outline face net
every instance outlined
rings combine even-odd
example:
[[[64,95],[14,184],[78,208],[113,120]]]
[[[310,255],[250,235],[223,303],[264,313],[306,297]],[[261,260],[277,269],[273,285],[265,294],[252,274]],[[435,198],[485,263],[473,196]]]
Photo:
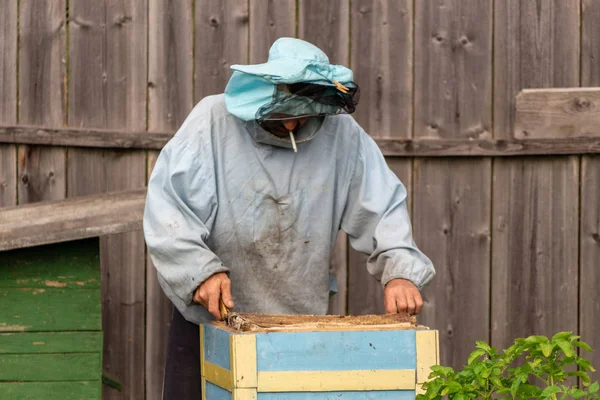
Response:
[[[296,83],[287,85],[277,85],[272,102],[261,107],[257,112],[256,119],[263,128],[270,131],[286,131],[281,122],[287,120],[310,117],[343,114],[350,114],[354,112],[359,98],[359,89],[357,85],[352,83],[346,85],[347,93],[342,92],[335,86],[329,86],[310,83]]]

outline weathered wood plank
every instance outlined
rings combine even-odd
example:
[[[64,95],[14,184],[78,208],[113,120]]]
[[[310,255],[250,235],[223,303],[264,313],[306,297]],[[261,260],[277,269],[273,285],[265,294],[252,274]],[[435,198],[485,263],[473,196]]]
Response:
[[[162,0],[149,2],[149,46],[148,51],[149,73],[148,98],[149,104],[148,131],[176,130],[185,119],[193,105],[193,16],[192,1],[177,2]],[[146,344],[145,348],[146,400],[161,400],[164,372],[166,363],[167,343],[173,306],[164,294],[157,280],[156,272],[150,257],[146,253]],[[159,152],[151,150],[148,154],[148,177],[150,177]]]
[[[50,245],[2,252],[0,259],[0,287],[29,288],[45,288],[49,287],[70,288],[100,288],[100,265],[98,240],[95,238],[86,240],[72,241]]]
[[[90,2],[75,0],[69,3],[70,23],[69,122],[70,126],[79,126],[142,131],[146,129],[148,12],[148,4],[146,0]],[[122,392],[105,386],[103,395],[104,399],[129,398],[143,398],[145,394],[145,255],[143,237],[140,231],[109,236],[101,239],[100,245],[101,251],[103,326],[105,334],[103,368],[124,386]],[[124,190],[144,187],[146,178],[146,158],[144,152],[106,151],[88,151],[80,149],[69,149],[68,191],[70,196],[118,190]]]
[[[494,71],[494,138],[512,138],[515,119],[515,98],[519,91],[524,88],[561,87],[579,86],[579,0],[553,0],[541,2],[530,0],[508,0],[495,2]]]
[[[50,398],[57,399],[98,399],[101,395],[101,381],[85,381],[82,382],[0,382],[0,394],[14,400],[21,400]]]
[[[102,350],[102,332],[61,332],[43,333],[29,332],[23,333],[6,333],[0,334],[0,354],[31,354],[54,353],[100,353]]]
[[[413,200],[415,241],[435,265],[437,277],[423,293],[425,305],[419,322],[440,330],[441,363],[457,368],[464,364],[476,340],[489,340],[490,242],[491,160],[478,158],[468,160],[419,158],[414,161],[414,179]],[[491,137],[492,91],[491,81],[492,71],[491,57],[492,41],[492,2],[475,0],[436,1],[416,2],[415,19],[415,122],[414,138],[443,138],[455,140],[486,139]],[[473,297],[478,299],[476,306],[470,303]]]
[[[492,332],[491,338],[494,346],[505,347],[516,337],[531,334],[553,334],[560,330],[577,330],[577,315],[574,311],[577,307],[578,267],[577,263],[578,199],[579,166],[577,157],[558,157],[540,159],[524,158],[494,161],[493,179],[492,302],[491,310]],[[521,88],[563,87],[579,86],[579,51],[580,47],[579,16],[579,0],[555,0],[543,2],[510,0],[495,3],[494,134],[495,138],[509,138],[513,136],[515,113],[515,96]],[[545,137],[562,137],[563,132],[551,131]]]
[[[0,375],[4,381],[38,382],[41,381],[87,381],[100,380],[102,372],[101,361],[101,352],[96,353],[54,354],[4,354],[0,355]]]
[[[48,288],[42,289],[0,288],[0,294],[3,303],[11,306],[0,308],[0,332],[47,331],[78,331],[83,330],[98,331],[102,329],[101,317],[100,289],[70,289]]]
[[[0,3],[0,93],[2,93],[2,100],[0,104],[0,124],[15,124],[17,120],[17,67],[18,31],[17,27],[18,17],[18,1],[5,1]],[[16,146],[0,144],[0,207],[16,205],[17,200],[17,163]]]
[[[350,13],[349,0],[341,0],[333,2],[326,2],[318,0],[299,0],[298,7],[298,37],[315,45],[326,53],[331,63],[349,66],[349,28]]]
[[[274,41],[281,37],[294,37],[296,29],[296,0],[249,0],[250,4],[249,23],[250,23],[249,52],[249,62],[253,64],[266,62],[268,58],[268,51]]]
[[[383,289],[380,283],[375,280],[368,272],[366,268],[367,255],[352,250],[349,252],[348,261],[349,265],[348,270],[348,314],[353,315],[378,314],[385,313],[385,309],[383,301]],[[408,206],[410,211],[411,203],[411,194],[413,189],[411,163],[409,160],[393,159],[388,159],[388,164],[391,170],[395,173],[405,186],[408,192]]]
[[[195,0],[195,55],[194,98],[196,102],[206,96],[223,92],[231,74],[230,65],[235,64],[246,64],[248,60],[248,29],[249,13],[247,1],[227,0]]]
[[[596,351],[592,354],[582,352],[585,357],[591,359],[592,363],[596,367],[600,365],[600,353],[596,350],[600,348],[600,338],[598,334],[600,330],[600,323],[597,317],[600,313],[600,295],[598,289],[600,285],[600,272],[598,268],[598,260],[600,260],[600,193],[598,186],[600,179],[600,156],[584,157],[582,161],[581,178],[581,210],[580,255],[579,320],[579,332],[583,339]],[[593,375],[595,380],[600,379],[600,374],[597,370]]]
[[[422,159],[414,162],[414,224],[415,240],[423,252],[430,257],[436,269],[436,278],[423,293],[425,305],[418,322],[439,330],[442,364],[458,367],[465,363],[476,340],[489,340],[490,243],[491,181],[491,159]]]
[[[551,335],[559,331],[577,331],[578,279],[578,207],[579,165],[577,157],[542,159],[496,160],[494,171],[493,231],[492,286],[492,342],[498,346],[506,346],[516,337],[532,334]]]
[[[573,89],[527,89],[520,92],[516,100],[516,108],[515,137],[519,139],[557,137],[565,138],[580,137],[600,137],[600,132],[598,127],[600,120],[600,88],[575,88]]]
[[[600,293],[597,289],[600,284],[600,273],[598,269],[598,261],[600,257],[600,197],[598,185],[600,181],[600,156],[583,156],[581,162],[580,246],[579,327],[579,335],[597,351],[590,354],[581,350],[582,355],[589,359],[598,370],[591,375],[593,380],[600,380],[600,371],[597,367],[600,366],[600,339],[598,333],[600,329],[600,321],[593,316],[600,315]],[[600,2],[588,0],[582,0],[582,53],[581,82],[582,86],[600,86],[600,67],[597,60],[600,59],[600,23]]]
[[[109,193],[101,195],[85,196],[51,202],[47,202],[30,205],[6,208],[0,214],[0,251],[80,239],[132,231],[141,229],[145,197],[145,189],[127,192]]]
[[[374,138],[384,155],[396,157],[447,157],[451,156],[466,157],[496,156],[498,157],[532,155],[600,154],[600,139],[596,137],[509,139],[440,139],[416,138],[412,139],[380,137],[374,132]],[[70,128],[60,129],[26,126],[10,125],[0,127],[0,143],[31,144],[103,148],[141,149],[160,150],[172,137],[175,132],[133,132],[113,130],[89,129],[76,129]],[[600,136],[600,129],[595,136]]]
[[[486,139],[491,137],[492,93],[491,77],[492,53],[492,1],[436,0],[416,2],[415,20],[415,137]]]
[[[66,81],[66,1],[41,2],[33,0],[22,0],[20,4],[20,58],[19,63],[20,123],[60,127],[66,123],[65,85]],[[66,150],[62,148],[54,148],[35,146],[19,146],[18,180],[19,204],[61,199],[66,196]]]
[[[389,0],[379,1],[361,0],[351,2],[351,26],[354,34],[351,41],[351,66],[360,89],[360,101],[354,116],[361,126],[373,136],[410,138],[412,129],[413,61],[413,2],[406,0]]]

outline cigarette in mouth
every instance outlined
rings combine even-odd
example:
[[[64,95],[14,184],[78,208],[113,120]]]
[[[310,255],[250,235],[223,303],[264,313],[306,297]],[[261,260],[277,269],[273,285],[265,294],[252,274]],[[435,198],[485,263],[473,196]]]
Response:
[[[297,148],[293,132],[291,131],[289,131],[290,138],[293,148],[294,152],[298,153],[297,152]]]

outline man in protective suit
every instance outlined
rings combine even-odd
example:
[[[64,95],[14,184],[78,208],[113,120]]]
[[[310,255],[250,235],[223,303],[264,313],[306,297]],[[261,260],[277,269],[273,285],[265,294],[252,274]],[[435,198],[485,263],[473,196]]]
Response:
[[[359,92],[349,68],[330,64],[327,56],[315,46],[299,39],[281,38],[271,47],[267,64],[236,66],[224,94],[203,98],[159,155],[149,183],[144,219],[145,239],[162,288],[175,307],[169,339],[164,388],[164,399],[199,399],[200,391],[198,324],[219,317],[219,299],[235,311],[278,314],[326,314],[329,295],[335,291],[335,282],[330,274],[330,259],[338,230],[345,231],[353,248],[369,255],[366,268],[384,287],[384,303],[388,313],[419,313],[423,304],[420,291],[435,275],[433,264],[414,244],[406,203],[406,189],[388,167],[378,147],[349,114],[355,110]]]

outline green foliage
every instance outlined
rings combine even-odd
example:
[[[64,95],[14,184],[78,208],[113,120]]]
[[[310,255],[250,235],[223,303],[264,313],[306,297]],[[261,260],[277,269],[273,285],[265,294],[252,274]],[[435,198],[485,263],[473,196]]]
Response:
[[[544,336],[534,336],[516,339],[514,344],[501,352],[483,342],[476,342],[476,350],[472,352],[468,359],[468,364],[459,371],[454,371],[451,367],[434,366],[427,382],[423,385],[424,393],[417,396],[417,400],[436,400],[444,398],[456,400],[479,399],[542,399],[547,400],[570,399],[600,399],[598,382],[591,383],[588,373],[595,371],[588,360],[578,355],[576,347],[588,351],[592,351],[589,345],[579,340],[579,336],[574,335],[570,332],[562,332],[555,335],[550,339]],[[576,377],[582,384],[584,388],[579,388]]]

